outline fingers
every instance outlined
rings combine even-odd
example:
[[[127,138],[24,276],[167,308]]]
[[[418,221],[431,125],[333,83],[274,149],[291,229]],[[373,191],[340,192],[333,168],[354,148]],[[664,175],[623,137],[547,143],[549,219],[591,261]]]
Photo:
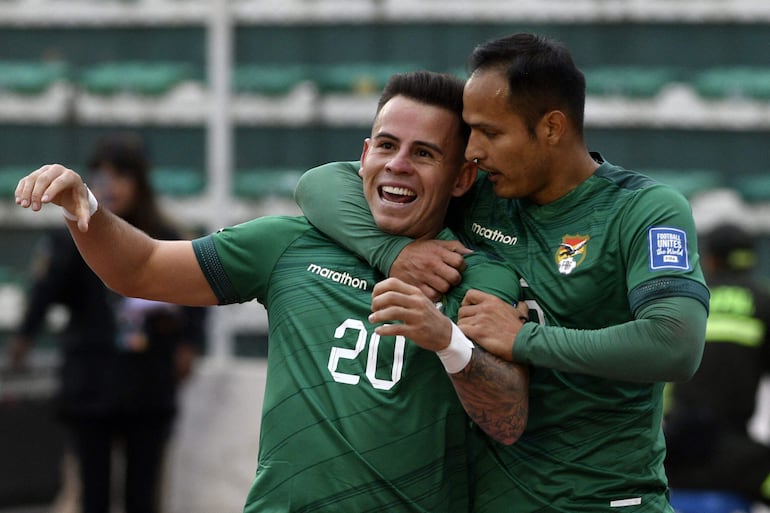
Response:
[[[438,245],[454,253],[461,255],[466,255],[474,252],[472,250],[466,247],[460,242],[455,240],[450,241],[438,240],[433,241]]]
[[[43,166],[20,180],[15,191],[15,203],[24,208],[30,208],[34,211],[39,211],[45,203],[53,202],[57,204],[61,204],[60,196],[63,191],[69,188],[76,190],[83,185],[82,179],[74,172],[58,164]]]
[[[428,301],[419,289],[395,278],[389,278],[377,284],[373,289],[371,307],[373,313],[369,316],[369,320],[372,324],[397,320],[403,321],[420,306],[420,301]]]
[[[472,289],[467,291],[462,301],[461,306],[468,306],[480,304],[495,297],[491,295],[478,290]]]

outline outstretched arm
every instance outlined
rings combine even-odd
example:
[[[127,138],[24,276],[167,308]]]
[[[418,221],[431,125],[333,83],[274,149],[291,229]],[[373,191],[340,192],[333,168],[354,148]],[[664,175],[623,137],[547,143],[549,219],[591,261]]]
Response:
[[[99,208],[92,213],[88,189],[78,173],[57,164],[42,167],[20,180],[16,190],[16,203],[22,207],[38,211],[47,203],[52,203],[60,206],[76,217],[75,221],[67,220],[67,225],[83,258],[107,286],[122,295],[189,305],[216,305],[217,300],[199,266],[190,241],[161,241],[154,239],[105,209]]]
[[[368,320],[373,323],[399,322],[378,326],[376,332],[382,336],[404,336],[425,349],[436,352],[447,370],[460,400],[469,416],[490,436],[503,444],[512,444],[519,438],[526,425],[528,413],[528,391],[529,373],[526,366],[506,362],[476,346],[418,289],[395,278],[389,278],[375,285],[372,297],[372,313]]]

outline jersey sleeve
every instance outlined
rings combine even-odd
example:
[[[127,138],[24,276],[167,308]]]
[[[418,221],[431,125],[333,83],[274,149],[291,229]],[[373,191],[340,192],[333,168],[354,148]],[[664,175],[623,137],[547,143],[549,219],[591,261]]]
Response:
[[[202,270],[218,299],[220,305],[246,302],[255,299],[264,302],[267,297],[270,277],[277,262],[288,246],[310,227],[304,219],[279,216],[267,216],[223,229],[203,237],[193,240],[193,248]]]
[[[376,225],[363,193],[362,184],[358,171],[360,166],[358,162],[336,162],[313,168],[302,175],[295,191],[295,199],[310,223],[343,247],[363,258],[373,267],[388,275],[391,265],[403,248],[413,240],[407,237],[392,235],[382,232]]]
[[[541,325],[533,322],[525,323],[515,340],[513,351],[513,361],[541,367],[617,380],[640,382],[680,382],[690,379],[699,366],[705,342],[706,310],[697,301],[690,298],[675,297],[650,302],[641,308],[639,319],[597,330],[583,330]]]
[[[679,192],[668,186],[656,185],[643,190],[632,200],[633,204],[625,213],[621,227],[622,246],[627,267],[627,286],[631,311],[635,312],[648,301],[670,297],[690,297],[700,302],[708,309],[709,295],[700,264],[696,228],[689,203]]]

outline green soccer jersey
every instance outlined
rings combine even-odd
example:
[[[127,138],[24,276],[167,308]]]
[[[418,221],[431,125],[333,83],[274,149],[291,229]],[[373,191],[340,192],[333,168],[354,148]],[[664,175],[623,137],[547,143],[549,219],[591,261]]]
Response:
[[[708,292],[699,266],[694,223],[688,204],[680,194],[643,176],[604,162],[594,175],[564,197],[545,206],[494,197],[490,182],[481,179],[469,197],[462,232],[476,245],[503,256],[522,275],[523,295],[543,325],[592,330],[621,324],[633,319],[636,309],[655,298],[689,296],[708,306]],[[661,428],[663,384],[602,378],[581,373],[582,359],[590,359],[591,353],[555,331],[544,334],[537,323],[530,323],[517,335],[514,357],[531,365],[529,420],[525,432],[516,444],[506,447],[487,440],[487,452],[479,457],[477,512],[565,512],[670,512],[664,468],[665,444]],[[629,368],[635,355],[628,354]]]
[[[267,307],[269,322],[268,371],[262,416],[257,471],[244,512],[458,512],[469,512],[467,453],[467,418],[437,356],[400,337],[379,337],[368,320],[372,288],[383,276],[353,254],[336,245],[301,218],[265,217],[226,229],[194,241],[194,249],[202,269],[222,304],[257,300]],[[467,281],[512,301],[519,281],[507,266],[477,254],[469,256]],[[448,313],[455,313],[465,290],[461,287],[444,300]],[[447,229],[441,236],[451,236]]]
[[[526,323],[515,339],[514,359],[531,365],[528,425],[519,441],[505,447],[480,434],[481,450],[475,459],[476,513],[602,512],[657,513],[672,512],[667,499],[667,484],[663,465],[665,445],[661,427],[663,383],[650,383],[651,368],[668,364],[672,349],[655,345],[644,337],[632,338],[633,329],[619,329],[654,299],[692,298],[691,306],[708,308],[708,292],[700,269],[694,221],[687,200],[676,191],[641,175],[604,162],[591,177],[560,200],[541,206],[522,200],[498,199],[484,176],[453,210],[461,224],[455,230],[466,244],[500,256],[522,277],[522,293],[536,322]],[[410,240],[377,234],[355,176],[355,162],[323,165],[320,172],[326,180],[307,194],[297,191],[302,209],[319,217],[318,221],[332,236],[382,270],[388,270],[394,258]],[[320,188],[329,187],[347,203],[343,211],[319,203],[326,195]],[[639,357],[652,353],[660,364]]]

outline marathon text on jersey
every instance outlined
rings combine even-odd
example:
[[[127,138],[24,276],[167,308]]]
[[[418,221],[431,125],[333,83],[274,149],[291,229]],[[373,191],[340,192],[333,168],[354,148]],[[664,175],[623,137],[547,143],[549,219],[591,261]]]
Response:
[[[473,223],[471,228],[473,232],[482,237],[494,242],[497,242],[509,245],[515,245],[517,242],[517,237],[504,234],[498,230],[494,230],[482,226],[477,223]]]
[[[348,272],[340,272],[330,269],[322,267],[316,264],[311,264],[308,266],[307,271],[314,273],[322,277],[341,284],[362,290],[368,290],[368,286],[366,280],[353,277]]]

